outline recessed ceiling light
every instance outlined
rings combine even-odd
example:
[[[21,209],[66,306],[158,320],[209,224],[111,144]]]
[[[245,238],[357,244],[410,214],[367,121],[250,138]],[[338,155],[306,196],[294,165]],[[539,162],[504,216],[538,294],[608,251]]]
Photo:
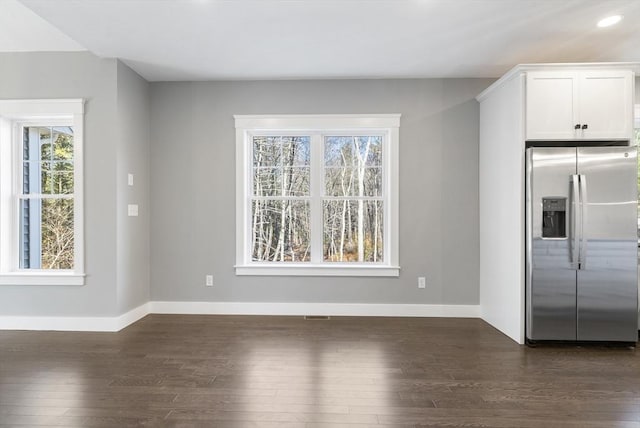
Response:
[[[597,26],[601,28],[606,27],[608,27],[616,24],[621,21],[623,17],[620,15],[613,15],[602,19],[598,21]]]

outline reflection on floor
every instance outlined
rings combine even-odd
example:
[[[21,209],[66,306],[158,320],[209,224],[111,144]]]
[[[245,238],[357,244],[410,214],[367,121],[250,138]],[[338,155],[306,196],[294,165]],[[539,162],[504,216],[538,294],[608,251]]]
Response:
[[[409,427],[423,426],[552,427],[640,427],[640,352],[629,348],[582,347],[573,346],[528,348],[519,346],[479,319],[353,318],[341,317],[328,320],[305,320],[301,317],[195,316],[151,315],[118,333],[0,332],[0,426],[91,426],[122,427],[143,425],[181,427],[357,427],[372,426]]]

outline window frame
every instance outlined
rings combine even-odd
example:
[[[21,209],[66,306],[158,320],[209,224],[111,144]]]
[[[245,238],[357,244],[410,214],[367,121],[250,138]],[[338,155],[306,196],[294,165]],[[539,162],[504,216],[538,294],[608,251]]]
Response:
[[[84,266],[83,163],[83,131],[84,99],[51,99],[49,100],[0,100],[0,285],[84,285],[85,277]],[[74,191],[72,197],[74,204],[74,269],[19,269],[19,204],[21,192],[19,186],[21,182],[22,163],[21,152],[22,146],[21,129],[25,126],[58,126],[61,125],[72,126],[74,133],[73,169],[74,179]]]
[[[235,269],[236,275],[279,276],[366,276],[399,277],[399,208],[399,134],[400,114],[381,114],[359,115],[350,114],[326,115],[234,115],[236,132],[236,260]],[[322,260],[323,224],[316,219],[322,218],[322,201],[330,196],[324,194],[324,137],[343,135],[383,135],[383,158],[382,162],[383,178],[383,230],[384,254],[382,262],[331,262]],[[311,262],[256,262],[251,260],[251,203],[253,199],[252,137],[256,135],[311,136],[310,184],[311,222]]]

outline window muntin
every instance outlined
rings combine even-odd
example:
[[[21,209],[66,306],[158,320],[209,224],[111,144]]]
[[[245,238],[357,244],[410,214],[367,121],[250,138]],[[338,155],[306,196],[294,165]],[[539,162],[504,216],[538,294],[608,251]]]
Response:
[[[399,274],[397,225],[398,201],[398,115],[284,115],[280,116],[236,116],[237,202],[237,230],[236,273],[240,275],[290,275],[395,276]]]

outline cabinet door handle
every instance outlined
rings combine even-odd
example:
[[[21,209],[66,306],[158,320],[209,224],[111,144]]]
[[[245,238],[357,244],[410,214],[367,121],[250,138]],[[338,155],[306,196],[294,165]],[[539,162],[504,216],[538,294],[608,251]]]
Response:
[[[581,128],[582,130],[583,128],[583,130],[588,128],[588,125],[587,124],[583,124]]]
[[[580,124],[576,124],[574,127],[575,130],[576,128],[576,130],[580,129],[581,125]]]

